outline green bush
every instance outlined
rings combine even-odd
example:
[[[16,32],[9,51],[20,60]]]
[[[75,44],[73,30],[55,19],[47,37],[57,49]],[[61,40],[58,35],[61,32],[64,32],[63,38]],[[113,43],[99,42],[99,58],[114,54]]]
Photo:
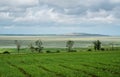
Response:
[[[47,50],[46,53],[51,53],[51,51]]]
[[[10,54],[10,52],[6,51],[4,51],[3,54]]]
[[[60,53],[60,51],[58,50],[55,52]]]
[[[88,51],[93,51],[90,49],[88,49]]]
[[[105,51],[105,49],[103,48],[101,48],[101,51]]]

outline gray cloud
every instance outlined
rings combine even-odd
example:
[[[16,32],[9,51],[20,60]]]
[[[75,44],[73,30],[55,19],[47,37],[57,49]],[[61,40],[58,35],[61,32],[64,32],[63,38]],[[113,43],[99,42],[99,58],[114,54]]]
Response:
[[[40,2],[37,0],[0,0],[0,6],[5,6],[18,7],[22,7],[25,6],[23,7],[28,6],[33,6],[38,4]]]
[[[87,22],[90,23],[106,23],[110,24],[111,23],[115,23],[119,24],[120,20],[120,0],[0,0],[0,21],[1,25],[12,24],[20,25],[18,24],[25,25],[38,25],[47,23],[46,25],[50,23],[51,25],[54,23],[61,24],[59,23],[66,24],[82,24]],[[7,23],[4,22],[8,21],[7,22]]]

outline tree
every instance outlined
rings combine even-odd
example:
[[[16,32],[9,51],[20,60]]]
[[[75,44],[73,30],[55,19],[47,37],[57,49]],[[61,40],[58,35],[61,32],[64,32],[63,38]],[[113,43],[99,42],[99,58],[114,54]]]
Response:
[[[37,40],[36,42],[35,40],[35,45],[37,46],[36,50],[40,53],[42,50],[43,49],[42,44],[43,44],[41,40]]]
[[[95,51],[96,50],[100,50],[101,48],[101,42],[98,40],[93,42],[94,46]]]
[[[32,42],[29,47],[31,51],[32,52],[33,52],[35,48],[34,47],[32,44]]]
[[[111,50],[114,50],[114,43],[110,43],[111,47]]]
[[[93,42],[94,46],[94,49],[97,50],[97,45],[96,41]]]
[[[73,44],[74,46],[74,41],[70,40],[68,40],[66,44],[66,47],[68,47],[68,52],[71,52],[72,50]]]
[[[17,40],[15,40],[15,42],[17,49],[18,53],[19,53],[21,45],[19,41]]]

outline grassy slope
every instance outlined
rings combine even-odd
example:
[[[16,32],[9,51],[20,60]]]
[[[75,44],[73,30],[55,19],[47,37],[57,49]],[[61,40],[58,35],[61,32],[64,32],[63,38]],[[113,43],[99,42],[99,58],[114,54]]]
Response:
[[[118,51],[106,51],[102,52],[80,52],[68,53],[64,52],[58,53],[52,53],[46,54],[48,53],[38,54],[17,54],[5,55],[1,54],[0,57],[0,77],[119,77],[120,75],[120,52]]]

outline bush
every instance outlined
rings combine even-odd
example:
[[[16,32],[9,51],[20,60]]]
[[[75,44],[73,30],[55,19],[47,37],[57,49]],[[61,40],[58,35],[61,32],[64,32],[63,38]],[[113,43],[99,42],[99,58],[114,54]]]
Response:
[[[101,47],[101,51],[104,51],[106,49],[102,48]]]
[[[51,53],[51,51],[47,50],[46,53]]]
[[[109,51],[108,47],[107,49],[106,47],[106,51]]]
[[[60,51],[58,50],[55,52],[60,53]]]
[[[69,52],[77,52],[77,50],[72,50]]]
[[[10,54],[10,52],[6,51],[4,51],[3,54]]]
[[[93,51],[90,49],[88,49],[88,51]]]

